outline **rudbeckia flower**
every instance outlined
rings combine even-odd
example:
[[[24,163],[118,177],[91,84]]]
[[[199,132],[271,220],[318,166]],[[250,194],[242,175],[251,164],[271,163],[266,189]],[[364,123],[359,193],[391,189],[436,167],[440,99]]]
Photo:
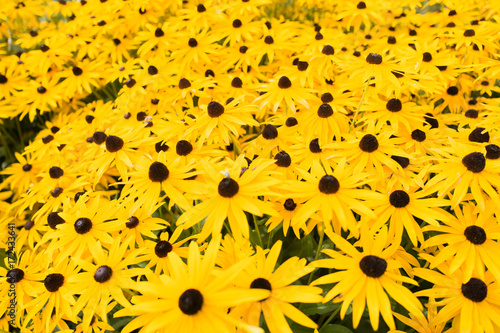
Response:
[[[148,214],[152,214],[154,207],[166,197],[170,198],[170,206],[175,203],[185,210],[190,206],[183,194],[187,190],[193,191],[193,186],[184,179],[192,176],[192,166],[188,165],[181,165],[178,161],[175,163],[168,163],[164,154],[158,154],[156,158],[146,157],[139,159],[136,166],[136,171],[130,172],[130,179],[127,181],[121,195],[125,199],[124,203],[133,202],[132,211],[142,206]]]
[[[423,232],[440,232],[424,241],[423,248],[435,246],[443,246],[434,258],[428,260],[431,264],[430,268],[435,268],[445,261],[449,262],[449,272],[450,276],[460,269],[462,273],[464,283],[470,280],[473,275],[478,277],[484,280],[485,266],[498,282],[500,279],[500,267],[493,255],[500,250],[496,235],[500,228],[497,221],[493,215],[495,204],[488,205],[486,211],[481,211],[471,203],[466,203],[461,210],[458,206],[454,210],[455,215],[442,220],[442,224],[438,225],[431,225],[423,228]]]
[[[296,214],[291,224],[301,224],[317,212],[321,212],[321,216],[324,220],[325,229],[332,230],[332,225],[335,232],[340,232],[341,229],[348,230],[354,235],[358,235],[358,222],[354,216],[354,212],[366,216],[376,217],[366,202],[359,199],[370,200],[380,198],[381,194],[374,192],[357,188],[371,181],[368,174],[360,173],[352,176],[348,169],[345,158],[342,158],[334,169],[328,168],[325,173],[317,173],[311,174],[305,171],[298,169],[299,175],[305,181],[295,181],[285,185],[285,189],[289,191],[288,195],[292,198],[307,198]]]
[[[83,270],[77,274],[68,278],[68,283],[75,285],[70,292],[79,295],[72,311],[76,314],[83,310],[83,327],[85,331],[90,326],[94,313],[98,314],[101,319],[106,320],[108,311],[107,305],[113,300],[124,306],[130,306],[129,301],[125,297],[123,291],[127,288],[131,288],[134,282],[131,277],[144,274],[143,268],[128,268],[129,265],[133,265],[139,262],[138,256],[142,250],[140,249],[132,252],[125,256],[125,253],[130,244],[131,239],[122,241],[121,238],[116,238],[110,246],[109,252],[105,252],[99,241],[92,254],[95,264],[90,261],[76,258],[71,259]]]
[[[379,324],[379,314],[381,314],[384,320],[391,330],[396,328],[388,295],[405,308],[412,314],[418,317],[422,317],[422,306],[415,295],[406,287],[402,283],[418,285],[413,279],[401,275],[400,270],[401,265],[393,257],[400,243],[394,241],[391,246],[386,248],[388,234],[385,228],[381,229],[375,237],[363,227],[360,241],[363,249],[359,252],[354,246],[338,235],[330,232],[326,228],[326,234],[345,255],[329,248],[322,251],[333,259],[325,259],[316,261],[314,266],[337,270],[336,272],[324,275],[313,282],[313,285],[336,283],[334,287],[326,294],[324,301],[342,302],[340,313],[342,320],[352,302],[353,316],[353,327],[357,327],[367,305],[372,327],[377,331]]]
[[[72,306],[76,303],[71,291],[73,286],[67,282],[69,278],[73,277],[78,273],[78,269],[75,264],[68,259],[66,259],[47,270],[44,270],[47,274],[43,280],[43,284],[38,285],[37,292],[38,296],[26,305],[28,312],[25,318],[25,322],[29,322],[34,315],[41,312],[42,318],[42,322],[45,323],[45,331],[49,331],[49,326],[52,322],[57,321],[64,316],[67,319],[76,322],[77,320],[72,310]]]
[[[202,163],[208,177],[207,183],[199,194],[204,200],[181,215],[177,221],[178,225],[183,225],[186,230],[205,218],[207,218],[198,237],[199,242],[205,240],[210,234],[217,235],[221,230],[225,219],[228,219],[234,238],[249,238],[249,228],[245,211],[258,216],[265,214],[273,215],[277,214],[266,201],[260,201],[257,197],[263,195],[267,196],[275,194],[269,188],[279,182],[266,174],[266,167],[274,161],[268,161],[247,165],[244,155],[240,155],[228,171],[218,172],[214,167],[207,163]]]
[[[72,209],[62,212],[57,215],[68,223],[58,224],[55,231],[45,234],[41,244],[50,241],[50,245],[47,249],[47,253],[51,254],[58,249],[57,263],[69,256],[73,258],[81,258],[97,251],[98,243],[111,244],[113,243],[112,233],[121,228],[123,221],[112,219],[117,211],[116,201],[107,201],[99,196],[88,200],[85,196],[80,198]]]
[[[303,87],[296,87],[290,79],[284,75],[279,78],[276,78],[268,84],[263,85],[259,90],[265,93],[254,100],[256,103],[260,103],[259,106],[261,110],[259,115],[263,116],[266,105],[272,105],[272,110],[275,114],[280,106],[286,110],[290,109],[294,114],[297,111],[296,102],[302,105],[304,108],[309,109],[309,103],[306,101],[312,99],[311,90]],[[285,101],[285,105],[281,105],[283,101]]]
[[[445,210],[438,208],[449,205],[449,201],[444,199],[429,197],[431,192],[422,191],[417,191],[417,188],[412,188],[408,191],[399,189],[395,189],[388,191],[383,191],[385,194],[383,200],[372,199],[370,203],[377,207],[373,212],[378,218],[370,224],[375,231],[389,222],[389,237],[394,237],[396,243],[400,243],[403,235],[403,229],[406,230],[407,234],[414,246],[417,246],[417,242],[423,243],[424,239],[422,231],[420,226],[415,219],[415,217],[435,226],[439,225],[438,219],[442,221],[448,219],[448,215]]]
[[[295,302],[310,303],[316,303],[322,301],[321,288],[304,285],[290,285],[295,281],[314,270],[313,266],[306,264],[306,260],[293,257],[285,261],[275,269],[282,246],[282,241],[277,241],[266,255],[266,251],[258,247],[252,265],[248,265],[240,275],[237,281],[237,285],[242,288],[269,290],[271,295],[259,302],[254,302],[237,306],[231,311],[231,315],[238,317],[240,316],[251,325],[258,326],[260,321],[260,316],[263,312],[265,321],[271,333],[280,332],[292,332],[286,320],[285,316],[303,326],[315,329],[318,325],[291,304]]]
[[[452,324],[457,330],[465,332],[492,333],[499,329],[497,317],[500,315],[500,302],[496,296],[500,293],[498,282],[493,282],[493,277],[487,273],[484,279],[474,276],[464,283],[463,278],[462,271],[458,270],[452,275],[444,274],[432,270],[421,268],[416,268],[414,273],[418,276],[432,283],[433,287],[416,293],[416,296],[426,296],[437,300],[429,305],[441,307],[431,323],[435,325],[445,323],[452,319],[454,320]],[[443,272],[448,271],[447,263],[443,263],[438,268]]]
[[[221,332],[234,332],[236,326],[246,332],[258,332],[258,330],[228,314],[228,309],[237,305],[247,302],[257,301],[269,296],[269,290],[257,290],[248,288],[238,288],[232,287],[239,272],[250,264],[251,259],[244,260],[223,271],[219,271],[214,275],[216,257],[220,242],[220,236],[216,236],[210,243],[202,258],[196,242],[190,242],[187,264],[183,262],[177,254],[173,253],[169,255],[170,275],[148,275],[148,282],[139,282],[133,287],[142,294],[132,298],[133,305],[116,312],[115,316],[137,316],[121,332],[128,333],[139,327],[144,332],[198,332],[206,330]]]

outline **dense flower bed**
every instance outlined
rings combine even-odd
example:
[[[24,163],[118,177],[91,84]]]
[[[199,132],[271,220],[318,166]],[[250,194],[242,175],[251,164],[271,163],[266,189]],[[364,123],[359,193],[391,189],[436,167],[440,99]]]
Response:
[[[135,0],[4,0],[0,8],[0,119],[2,178],[0,189],[0,329],[27,332],[321,332],[500,332],[500,245],[500,131],[500,1],[488,0],[369,0],[363,1],[265,0],[209,1]]]

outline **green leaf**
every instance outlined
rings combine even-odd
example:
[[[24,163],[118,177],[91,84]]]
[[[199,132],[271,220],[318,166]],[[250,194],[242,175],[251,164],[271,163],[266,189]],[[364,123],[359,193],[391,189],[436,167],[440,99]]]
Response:
[[[332,324],[325,327],[325,328],[321,330],[321,333],[353,333],[350,329],[344,326],[336,324]]]
[[[306,304],[302,304],[301,309],[305,314],[309,316],[317,314],[321,315],[333,312],[341,304],[335,304],[331,302],[329,302],[324,304],[322,303]]]

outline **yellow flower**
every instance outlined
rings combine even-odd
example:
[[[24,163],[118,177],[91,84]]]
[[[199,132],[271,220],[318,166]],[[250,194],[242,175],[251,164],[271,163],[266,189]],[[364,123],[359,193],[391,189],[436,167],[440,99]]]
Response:
[[[422,317],[422,306],[414,294],[408,289],[402,285],[403,282],[418,285],[413,279],[401,275],[399,270],[401,265],[393,256],[400,243],[392,241],[390,246],[386,248],[388,234],[385,228],[381,229],[375,237],[363,227],[360,240],[363,248],[362,252],[358,251],[354,246],[338,235],[330,232],[326,228],[326,233],[333,242],[345,255],[333,250],[327,249],[322,251],[333,259],[316,260],[315,266],[339,270],[335,272],[324,275],[313,282],[314,285],[336,283],[334,287],[326,294],[324,302],[332,300],[336,302],[343,302],[340,313],[342,320],[352,302],[353,312],[353,325],[356,329],[367,304],[371,324],[374,330],[378,330],[379,322],[379,312],[390,329],[396,329],[388,294],[412,314],[418,317]]]
[[[228,308],[247,302],[258,301],[270,295],[268,290],[251,290],[247,288],[236,288],[232,286],[239,272],[250,264],[251,259],[244,260],[223,271],[214,274],[214,266],[220,242],[220,236],[214,236],[202,258],[196,242],[190,242],[187,264],[184,263],[176,253],[171,253],[169,257],[170,275],[148,275],[148,282],[139,282],[133,287],[142,294],[132,298],[133,305],[117,312],[114,316],[137,316],[121,332],[128,333],[139,327],[145,332],[199,332],[205,330],[221,332],[234,332],[234,328],[238,327],[248,332],[252,331],[249,325],[228,315]]]
[[[311,328],[317,328],[317,324],[290,303],[316,303],[322,301],[321,288],[304,285],[291,285],[298,279],[314,270],[311,265],[306,266],[306,260],[293,257],[285,261],[275,269],[282,246],[282,241],[277,241],[266,255],[266,251],[259,247],[254,257],[253,265],[248,265],[237,281],[237,285],[243,288],[270,290],[269,296],[263,300],[237,306],[230,313],[237,317],[242,316],[244,320],[254,326],[259,326],[260,316],[261,312],[271,333],[276,332],[292,332],[284,316],[304,326]]]

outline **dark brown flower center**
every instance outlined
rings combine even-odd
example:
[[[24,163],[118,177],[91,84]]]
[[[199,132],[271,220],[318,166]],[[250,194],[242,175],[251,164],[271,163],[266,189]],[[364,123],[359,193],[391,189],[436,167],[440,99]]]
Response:
[[[213,118],[221,116],[223,114],[225,110],[223,106],[219,103],[215,101],[211,101],[208,105],[207,108],[207,112],[209,116]]]
[[[471,278],[466,284],[462,284],[461,290],[464,297],[474,302],[478,303],[483,301],[487,297],[488,289],[487,285],[481,280],[476,278]]]
[[[296,118],[294,117],[289,117],[285,122],[285,126],[288,127],[292,127],[298,125],[298,122]]]
[[[243,25],[242,24],[241,20],[237,19],[236,19],[232,22],[232,26],[235,28],[239,28]]]
[[[158,70],[155,66],[149,66],[147,70],[148,70],[148,74],[150,75],[154,75],[158,74],[159,71]]]
[[[59,197],[59,195],[63,193],[64,189],[61,187],[57,187],[52,191],[51,192],[51,196],[55,198]]]
[[[22,171],[28,172],[32,170],[32,165],[30,164],[25,164],[26,165],[23,165],[22,169],[24,170]]]
[[[333,47],[330,45],[325,45],[322,50],[321,52],[325,55],[334,55],[335,52]]]
[[[167,144],[162,141],[160,141],[155,144],[155,149],[158,154],[161,151],[165,152],[168,151],[169,147]]]
[[[475,32],[474,29],[468,29],[464,31],[463,36],[466,37],[471,37],[475,36]]]
[[[485,157],[482,153],[478,152],[474,152],[465,156],[462,160],[463,165],[470,171],[474,173],[478,173],[484,170],[486,162],[486,158]]]
[[[272,124],[267,124],[264,128],[262,132],[262,134],[263,138],[267,140],[271,140],[275,139],[278,135],[278,132],[275,126],[271,125]]]
[[[310,144],[309,145],[309,150],[313,153],[321,153],[322,151],[322,150],[319,145],[319,141],[317,137],[316,139],[311,140]]]
[[[82,235],[88,233],[92,228],[92,221],[88,218],[78,218],[74,224],[74,228],[77,233]]]
[[[366,58],[366,62],[370,64],[377,64],[377,65],[382,63],[382,56],[378,54],[372,53],[370,53]]]
[[[83,70],[80,68],[76,66],[75,65],[72,69],[72,71],[75,76],[79,76],[83,74]]]
[[[131,78],[130,78],[125,81],[125,85],[129,88],[130,88],[134,87],[136,83],[137,83],[135,79]]]
[[[391,156],[391,158],[395,161],[404,169],[409,166],[409,158],[398,156]]]
[[[64,171],[60,168],[56,166],[54,166],[49,169],[49,174],[52,179],[57,179],[63,176],[64,175]]]
[[[123,148],[124,142],[122,138],[115,136],[111,135],[106,137],[106,148],[108,151],[109,152],[113,153],[118,151]]]
[[[132,229],[138,226],[140,221],[139,220],[136,216],[131,216],[125,224],[127,228]]]
[[[163,163],[155,161],[156,162],[153,162],[149,168],[149,172],[148,173],[149,179],[153,182],[161,182],[165,181],[168,177],[169,175],[169,171],[167,167]]]
[[[391,99],[386,103],[386,107],[388,111],[394,112],[398,112],[402,110],[402,103],[399,99],[395,98],[392,98],[394,99]]]
[[[242,88],[243,83],[241,79],[237,77],[233,78],[233,79],[231,83],[231,86],[234,88]]]
[[[360,140],[359,144],[359,148],[363,151],[368,153],[372,153],[378,149],[379,145],[377,138],[373,135],[369,134],[367,134]]]
[[[155,37],[159,38],[164,36],[164,32],[163,31],[161,28],[157,28],[155,31]]]
[[[470,133],[468,138],[470,142],[484,143],[489,142],[490,138],[489,132],[485,131],[485,128],[479,127],[477,128],[476,128]]]
[[[405,191],[401,190],[396,190],[391,193],[389,197],[389,201],[391,205],[397,208],[401,208],[405,207],[409,204],[410,200],[409,196]]]
[[[24,271],[18,268],[14,268],[14,269],[9,270],[6,275],[7,279],[6,279],[8,283],[17,283],[21,281],[24,277]]]
[[[190,38],[188,42],[188,45],[193,48],[199,45],[198,44],[198,43],[196,39],[192,38]]]
[[[49,134],[50,135],[47,135],[42,138],[42,142],[45,144],[47,144],[52,141],[54,140],[54,136],[53,136]]]
[[[191,85],[190,81],[185,78],[181,78],[179,81],[178,86],[181,89],[186,89],[190,87],[191,87]]]
[[[239,190],[239,186],[237,182],[233,179],[228,177],[221,180],[218,186],[218,191],[219,195],[225,198],[231,198],[235,196],[238,192]]]
[[[472,226],[468,226],[464,231],[464,234],[467,240],[476,245],[480,245],[484,243],[485,242],[487,238],[485,230],[481,227],[474,225],[470,225]]]
[[[25,223],[24,228],[25,230],[29,230],[33,228],[34,224],[35,223],[31,220],[29,220]]]
[[[198,4],[197,7],[198,14],[199,13],[201,13],[206,11],[206,7],[202,4]]]
[[[362,271],[366,276],[374,278],[378,278],[382,276],[386,272],[387,266],[387,262],[385,259],[372,255],[368,255],[360,259],[359,266]]]
[[[427,52],[424,52],[423,55],[423,59],[421,59],[425,62],[429,62],[432,61],[433,58],[431,53]]]
[[[334,99],[331,93],[323,93],[321,97],[321,101],[324,103],[329,103],[333,102]]]
[[[50,292],[57,292],[59,289],[64,283],[64,277],[62,274],[58,273],[54,273],[46,276],[44,280],[44,285],[46,289]]]
[[[193,289],[188,289],[182,293],[182,294],[179,298],[178,306],[183,313],[187,315],[194,315],[200,311],[203,305],[204,300],[202,295],[199,290]]]
[[[60,224],[65,223],[65,220],[59,216],[60,215],[56,212],[52,212],[47,216],[47,220],[48,224],[51,229],[56,230],[56,226]]]
[[[278,83],[278,87],[282,89],[287,89],[291,87],[292,85],[292,84],[289,78],[285,76],[283,76],[279,79]]]
[[[267,279],[263,278],[259,278],[255,279],[251,282],[250,287],[252,289],[265,289],[271,291],[272,291],[272,287],[270,283]]]
[[[500,148],[499,146],[494,144],[490,144],[485,147],[486,151],[486,156],[484,156],[488,159],[495,160],[500,158]]]
[[[418,142],[422,142],[426,140],[426,134],[424,131],[417,129],[411,133],[411,135],[412,139]]]
[[[387,40],[387,43],[393,45],[394,43],[395,45],[397,41],[395,37],[393,36],[389,36]]]
[[[320,180],[318,186],[318,188],[321,193],[328,194],[332,194],[337,193],[340,187],[339,180],[338,182],[337,178],[332,175],[324,175]]]
[[[155,250],[154,248],[155,253],[159,258],[163,258],[167,256],[172,250],[173,248],[171,244],[168,241],[162,240],[155,245]]]
[[[464,115],[465,115],[465,117],[473,119],[477,119],[478,117],[478,111],[474,109],[470,109],[466,111]]]
[[[424,117],[425,122],[431,126],[431,129],[440,127],[439,126],[439,123],[437,119],[430,113],[426,113]]]
[[[37,92],[40,94],[43,94],[47,92],[47,89],[45,87],[41,86],[37,88]]]
[[[268,35],[268,36],[265,37],[264,42],[269,45],[273,44],[274,42],[274,41],[273,37]]]
[[[104,132],[98,131],[93,134],[93,137],[92,135],[95,144],[100,145],[106,141],[107,136]]]
[[[362,1],[357,4],[357,9],[366,9],[366,3]]]
[[[109,281],[111,278],[113,273],[112,269],[109,266],[105,265],[101,265],[95,272],[94,277],[95,281],[99,283],[103,283]]]
[[[275,160],[275,164],[279,167],[289,167],[291,164],[291,159],[290,155],[286,152],[284,151],[280,151],[280,152],[276,154],[274,158]]]
[[[176,147],[176,153],[181,156],[186,156],[190,154],[193,150],[193,147],[191,143],[185,140],[181,140],[177,142]]]
[[[309,66],[308,62],[304,61],[299,61],[297,65],[297,67],[299,71],[303,71],[307,70],[308,66]]]
[[[328,104],[324,103],[325,104],[320,105],[317,112],[318,117],[323,118],[327,118],[333,115],[334,112],[332,107]]]
[[[450,86],[447,90],[447,94],[451,96],[456,96],[459,92],[458,88],[455,86]]]
[[[294,211],[297,206],[293,199],[290,198],[286,200],[284,204],[284,208],[288,211]]]

